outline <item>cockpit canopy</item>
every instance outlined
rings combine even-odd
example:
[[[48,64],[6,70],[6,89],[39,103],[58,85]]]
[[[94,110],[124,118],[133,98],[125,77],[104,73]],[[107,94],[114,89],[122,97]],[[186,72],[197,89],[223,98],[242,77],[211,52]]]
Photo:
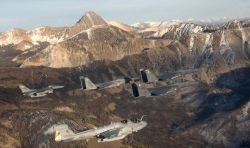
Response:
[[[141,120],[137,118],[132,118],[134,119],[126,120],[122,120],[121,123],[126,124],[130,121],[134,123],[138,123],[142,121]]]
[[[126,124],[127,124],[128,120],[122,120],[121,123]]]
[[[137,123],[141,122],[141,120],[137,118],[129,119],[132,121],[130,122]]]

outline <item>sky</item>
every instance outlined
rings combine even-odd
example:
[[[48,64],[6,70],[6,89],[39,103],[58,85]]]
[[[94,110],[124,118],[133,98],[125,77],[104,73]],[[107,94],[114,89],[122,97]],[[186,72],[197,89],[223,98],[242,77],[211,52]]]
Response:
[[[12,28],[21,28],[30,30],[43,25],[54,26],[70,26],[76,23],[86,11],[94,11],[108,21],[114,20],[129,24],[146,21],[163,21],[176,19],[183,20],[193,19],[198,20],[207,20],[225,18],[232,19],[250,17],[250,0],[0,0],[0,32],[6,31]]]

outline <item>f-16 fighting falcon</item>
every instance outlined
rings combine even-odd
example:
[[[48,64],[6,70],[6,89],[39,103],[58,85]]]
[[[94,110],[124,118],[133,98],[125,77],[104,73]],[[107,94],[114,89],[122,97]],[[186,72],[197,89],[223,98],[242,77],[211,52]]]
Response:
[[[143,85],[145,84],[138,83],[140,84],[133,83],[131,84],[132,86],[132,90],[133,96],[137,98],[144,97],[158,96],[167,95],[175,93],[178,89],[189,86],[190,85],[197,84],[197,82],[193,81],[189,81],[185,82],[177,83],[176,84],[159,87],[153,88],[147,88]]]
[[[20,90],[22,91],[23,95],[25,95],[29,96],[33,98],[34,97],[42,97],[47,95],[51,93],[53,93],[54,88],[55,89],[59,89],[64,87],[65,86],[61,86],[49,85],[48,87],[40,89],[30,89],[23,85],[19,85]]]
[[[62,141],[63,142],[67,142],[81,140],[87,140],[93,138],[97,138],[99,143],[100,142],[107,142],[119,140],[124,138],[128,135],[138,131],[146,127],[147,126],[147,122],[142,120],[144,116],[143,116],[139,119],[132,119],[124,120],[120,122],[112,123],[106,126],[101,127],[92,129],[88,129],[80,130],[76,132],[73,132],[66,124],[56,125],[52,126],[45,135],[46,134],[55,133],[55,141],[58,142]]]
[[[197,69],[190,69],[177,71],[175,72],[167,73],[157,76],[152,72],[148,69],[144,70],[145,69],[140,69],[141,80],[145,83],[150,83],[160,81],[166,81],[176,79],[188,74],[191,74],[197,72]]]
[[[80,78],[81,86],[83,90],[90,90],[103,89],[115,87],[119,86],[128,82],[129,81],[131,80],[128,78],[119,79],[112,81],[107,82],[98,84],[94,84],[88,77],[81,76]]]

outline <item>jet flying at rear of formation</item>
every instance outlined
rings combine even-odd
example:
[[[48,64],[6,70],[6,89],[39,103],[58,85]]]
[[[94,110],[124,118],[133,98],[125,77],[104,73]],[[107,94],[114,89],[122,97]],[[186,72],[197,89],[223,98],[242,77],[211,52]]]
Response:
[[[46,134],[55,134],[55,138],[54,136],[56,142],[67,142],[81,140],[88,140],[92,138],[97,138],[99,143],[100,142],[109,142],[123,139],[124,138],[130,134],[137,132],[147,126],[147,122],[142,120],[144,116],[143,116],[139,119],[137,118],[133,119],[123,120],[119,122],[112,123],[106,126],[101,127],[97,128],[93,128],[89,129],[79,130],[75,132],[70,129],[68,125],[64,124],[55,125],[48,129],[45,133]]]

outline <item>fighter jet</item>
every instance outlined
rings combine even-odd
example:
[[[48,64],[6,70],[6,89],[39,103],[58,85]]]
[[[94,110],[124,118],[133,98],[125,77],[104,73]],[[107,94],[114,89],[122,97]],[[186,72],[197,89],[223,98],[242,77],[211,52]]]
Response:
[[[89,129],[85,129],[74,132],[69,128],[67,124],[55,125],[51,127],[48,131],[51,131],[51,133],[55,133],[55,141],[58,142],[67,142],[81,140],[88,140],[92,138],[97,138],[99,143],[100,142],[109,142],[119,140],[124,138],[128,135],[138,131],[146,127],[147,126],[147,122],[142,120],[144,116],[143,116],[139,119],[131,119],[125,120],[118,122],[109,124],[109,125],[97,128]],[[47,134],[50,132],[46,133]]]
[[[175,83],[177,84],[170,85],[159,87],[153,88],[149,88],[147,89],[144,84],[139,83],[139,84],[134,83],[130,84],[132,85],[132,90],[133,96],[137,98],[144,97],[160,96],[167,95],[175,93],[179,89],[190,85],[197,84],[197,82],[193,81],[186,81],[188,82]]]
[[[98,84],[94,84],[88,77],[81,76],[80,78],[81,86],[83,90],[90,90],[103,89],[115,87],[119,86],[123,84],[127,83],[129,83],[127,82],[131,80],[128,78],[119,79],[112,81],[107,82]]]
[[[47,95],[54,92],[52,91],[55,89],[59,89],[64,87],[65,86],[61,86],[49,85],[48,87],[40,89],[30,89],[23,85],[19,85],[20,90],[22,91],[23,95],[29,96],[33,98],[36,97],[42,97]]]
[[[140,69],[141,80],[145,83],[150,83],[160,81],[164,81],[173,80],[185,75],[194,73],[198,71],[197,69],[192,69],[182,70],[170,73],[167,73],[157,76],[152,72],[148,69],[144,70],[145,69]]]

